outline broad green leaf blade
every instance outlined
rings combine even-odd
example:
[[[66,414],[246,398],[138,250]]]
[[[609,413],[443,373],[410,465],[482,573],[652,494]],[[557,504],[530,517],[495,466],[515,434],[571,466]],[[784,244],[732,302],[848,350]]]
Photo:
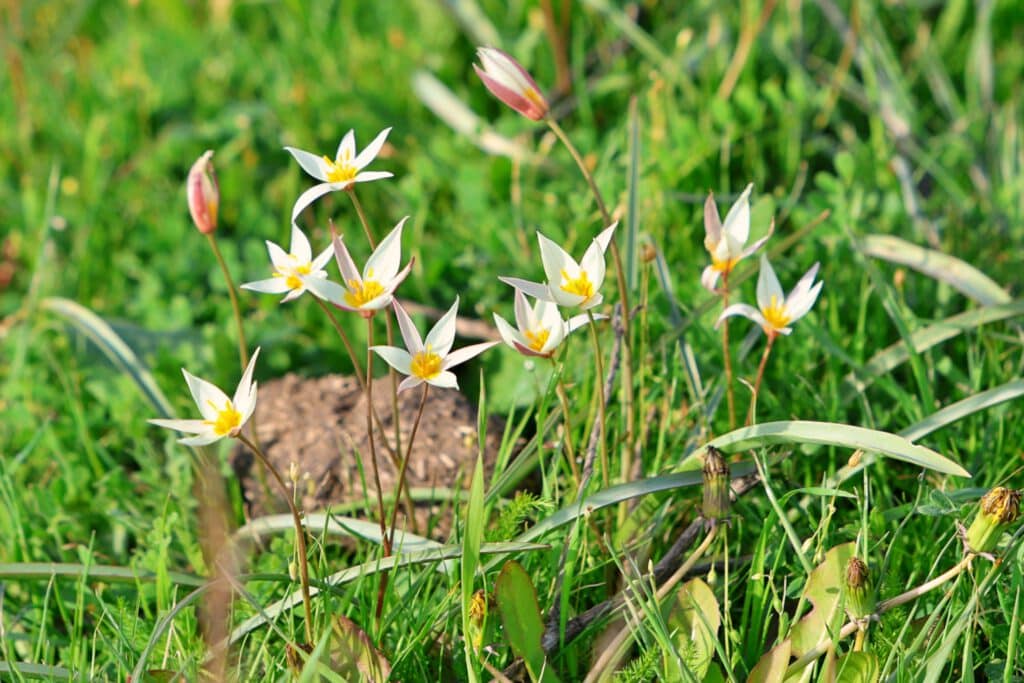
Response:
[[[14,674],[21,678],[38,679],[44,679],[50,681],[71,681],[80,679],[65,667],[23,662],[10,662],[0,661],[0,674]]]
[[[333,632],[330,647],[330,658],[331,670],[345,675],[345,680],[353,680],[383,682],[389,678],[392,668],[390,663],[381,651],[376,648],[364,630],[356,623],[344,615],[335,615],[333,623]]]
[[[715,642],[721,621],[719,604],[711,588],[701,579],[695,578],[682,586],[677,592],[674,600],[668,604],[669,610],[666,621],[671,631],[675,633],[674,639],[676,647],[688,669],[695,674],[699,680],[704,680],[711,666],[715,653]],[[675,670],[679,680],[686,680],[684,672]],[[671,669],[676,669],[675,660],[670,660],[669,665]]]
[[[837,665],[837,672],[836,683],[877,683],[880,676],[880,668],[877,656],[873,652],[851,652],[840,659]]]
[[[545,654],[540,642],[545,628],[539,608],[535,589],[529,576],[520,564],[511,560],[505,563],[495,582],[495,598],[504,629],[505,636],[516,655],[523,659],[532,679],[553,682],[558,680],[546,666]]]
[[[713,439],[709,444],[725,451],[734,451],[781,443],[802,443],[837,446],[874,452],[924,468],[956,476],[967,477],[971,476],[963,467],[932,450],[912,443],[905,438],[895,434],[845,424],[810,421],[779,421],[759,424],[738,429]]]
[[[156,575],[131,568],[111,565],[102,565],[71,563],[10,563],[0,565],[0,579],[10,580],[25,579],[49,580],[55,577],[85,578],[108,582],[128,583],[156,581]],[[179,572],[167,572],[167,578],[173,583],[184,586],[197,587],[205,584],[206,580],[201,577]]]
[[[763,655],[757,663],[747,679],[747,683],[780,683],[784,678],[791,656],[791,641],[787,639]]]
[[[841,605],[842,589],[846,566],[855,549],[855,543],[847,543],[833,548],[827,552],[824,559],[809,576],[804,589],[804,597],[813,604],[813,609],[794,625],[790,633],[793,654],[799,658],[816,647],[819,642],[828,637],[828,628],[832,626]]]
[[[864,236],[861,241],[861,249],[867,255],[909,267],[951,286],[966,296],[984,305],[1001,304],[1010,303],[1010,298],[1006,291],[990,278],[975,267],[953,256],[937,251],[924,248],[894,236],[877,234]]]
[[[104,320],[85,307],[69,299],[57,297],[49,297],[42,300],[41,308],[52,312],[64,318],[96,345],[112,363],[131,378],[143,393],[160,417],[168,418],[172,417],[172,409],[169,402],[163,394],[148,369],[138,358],[134,352]]]
[[[910,343],[915,353],[921,353],[966,331],[973,330],[983,325],[1024,315],[1024,301],[1015,301],[1010,303],[988,306],[957,314],[932,325],[917,330],[910,335]],[[843,381],[844,385],[842,397],[843,402],[848,402],[874,382],[876,378],[886,374],[909,359],[911,352],[906,343],[900,341],[875,354],[862,368],[847,375]]]

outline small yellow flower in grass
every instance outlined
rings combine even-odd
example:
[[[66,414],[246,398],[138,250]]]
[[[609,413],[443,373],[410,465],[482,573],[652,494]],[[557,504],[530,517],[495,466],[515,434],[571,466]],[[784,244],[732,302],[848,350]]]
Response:
[[[715,286],[720,275],[728,276],[739,261],[760,249],[771,235],[774,227],[774,220],[767,235],[747,247],[750,229],[750,211],[749,198],[753,185],[749,184],[726,215],[724,225],[720,219],[713,195],[709,194],[704,207],[705,238],[704,243],[712,259],[712,263],[702,273],[701,284],[710,291],[716,291]]]
[[[213,151],[208,149],[191,167],[187,177],[186,187],[189,210],[195,226],[202,234],[211,234],[216,230],[217,224],[219,201],[219,189],[212,161]]]
[[[392,177],[390,172],[362,171],[379,153],[391,129],[390,127],[382,131],[362,152],[356,153],[354,130],[350,130],[341,141],[334,160],[325,155],[321,156],[292,147],[285,147],[293,156],[307,173],[321,182],[301,194],[291,211],[293,221],[304,209],[321,196],[330,192],[350,189],[354,184]]]
[[[494,314],[494,321],[503,340],[506,344],[523,354],[529,356],[551,357],[566,336],[588,322],[587,315],[578,315],[567,321],[563,320],[556,304],[548,301],[538,300],[533,307],[529,306],[525,295],[519,290],[515,290],[515,316],[517,327],[513,327],[501,316]]]
[[[180,439],[180,443],[191,446],[203,446],[227,437],[235,437],[254,412],[256,407],[257,385],[252,379],[254,368],[260,349],[257,347],[231,399],[226,394],[213,384],[192,375],[184,369],[182,371],[193,398],[198,407],[203,419],[148,419],[148,423],[182,432],[197,435]]]
[[[333,242],[335,256],[344,281],[344,287],[325,279],[307,279],[306,284],[312,293],[340,308],[360,313],[367,318],[372,317],[376,311],[391,303],[395,289],[408,275],[412,266],[412,261],[399,271],[401,256],[401,232],[407,216],[383,239],[368,259],[361,275],[340,236],[335,235]]]
[[[483,68],[474,64],[474,69],[487,88],[495,97],[521,114],[535,121],[540,121],[547,115],[549,107],[532,76],[511,56],[499,49],[479,47],[477,53]]]
[[[745,304],[730,305],[721,314],[716,325],[721,323],[725,318],[736,315],[745,317],[759,324],[767,335],[773,337],[779,334],[789,335],[793,329],[789,326],[808,312],[814,304],[820,293],[823,282],[813,283],[819,267],[817,263],[800,279],[789,295],[785,296],[777,277],[766,257],[762,254],[760,271],[756,291],[758,308]]]
[[[399,392],[415,387],[424,382],[440,388],[458,388],[456,377],[449,369],[467,361],[500,342],[495,341],[477,344],[451,351],[455,336],[456,319],[459,302],[457,298],[453,305],[435,325],[423,340],[405,310],[396,301],[393,306],[406,349],[388,346],[372,346],[372,350],[398,371],[407,376],[399,386]]]
[[[599,234],[592,242],[578,263],[557,244],[538,232],[538,239],[547,282],[543,284],[510,277],[501,277],[500,280],[534,298],[555,303],[564,307],[578,307],[585,310],[598,306],[604,299],[599,292],[605,276],[605,253],[618,223],[614,223]]]
[[[257,292],[277,294],[287,292],[286,296],[282,299],[282,303],[296,299],[307,290],[307,282],[311,279],[327,279],[327,273],[324,268],[331,256],[332,248],[328,247],[313,260],[310,242],[301,229],[293,222],[292,226],[290,251],[286,253],[280,246],[270,241],[266,242],[273,270],[272,278],[241,284],[241,288]]]

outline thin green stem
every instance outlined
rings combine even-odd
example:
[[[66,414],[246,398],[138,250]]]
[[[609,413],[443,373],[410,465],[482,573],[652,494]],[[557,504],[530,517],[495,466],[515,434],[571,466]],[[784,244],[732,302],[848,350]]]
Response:
[[[263,452],[261,448],[243,434],[239,433],[236,438],[244,444],[270,473],[280,488],[282,495],[288,504],[292,516],[295,529],[301,588],[306,618],[305,623],[306,643],[314,644],[312,615],[306,538],[301,516],[292,495],[279,471],[269,460]]]
[[[577,487],[580,481],[580,475],[576,461],[576,455],[571,436],[570,415],[570,406],[562,378],[564,370],[564,364],[557,362],[553,357],[549,359],[556,375],[556,393],[559,399],[563,416],[563,441],[567,458]]]
[[[599,416],[598,420],[599,428],[599,444],[602,474],[602,484],[605,489],[609,486],[609,465],[607,449],[607,427],[604,385],[605,380],[602,354],[597,332],[596,321],[591,311],[587,310],[587,313],[595,357],[596,374],[597,374],[595,383],[597,388]]]
[[[376,243],[374,239],[361,203],[355,191],[354,187],[350,187],[347,192],[351,199],[370,246],[371,250],[376,248]]]
[[[721,323],[724,365],[727,401],[730,431],[736,428],[736,422],[735,400],[733,388],[733,374],[729,336],[729,318],[724,318]],[[728,282],[728,271],[723,276],[722,298],[723,310],[728,307],[730,294]]]
[[[756,376],[745,425],[750,426],[753,422],[756,410],[758,396],[760,388],[767,362],[777,335],[775,332],[768,332],[766,345],[759,364]]]
[[[424,382],[423,389],[417,412],[409,438],[404,456],[402,460],[399,472],[396,492],[389,525],[390,529],[389,546],[393,548],[399,504],[405,483],[408,464],[410,460],[414,442],[422,417],[427,400],[430,385]],[[413,511],[411,510],[407,513],[411,516]]]
[[[382,488],[377,460],[373,423],[373,398],[372,394],[373,382],[373,354],[372,350],[373,342],[373,316],[366,318],[367,324],[366,396],[367,405],[366,418],[366,424],[369,440],[371,462],[378,504],[378,512],[382,546],[385,558],[391,555],[391,549],[387,533],[386,518]],[[380,619],[383,608],[384,593],[386,588],[386,579],[382,579],[378,596],[376,610],[376,618]]]
[[[238,348],[241,367],[243,372],[248,364],[249,356],[247,349],[247,344],[244,332],[241,311],[236,288],[227,265],[217,243],[214,233],[208,233],[206,236],[217,261],[219,265],[227,287],[233,311],[237,332]]]
[[[613,238],[610,243],[620,300],[622,306],[623,334],[623,357],[621,382],[623,401],[622,409],[626,418],[626,432],[624,441],[625,455],[627,459],[632,457],[635,434],[635,418],[633,408],[633,378],[631,320],[632,309],[630,305],[628,288],[622,263],[622,258],[616,242]],[[571,155],[592,192],[606,227],[611,225],[612,219],[594,178],[580,154],[565,132],[553,118],[547,117],[546,122]]]

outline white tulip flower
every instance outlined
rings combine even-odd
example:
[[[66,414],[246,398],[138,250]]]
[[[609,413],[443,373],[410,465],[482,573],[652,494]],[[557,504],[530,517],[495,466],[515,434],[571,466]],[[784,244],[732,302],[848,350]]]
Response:
[[[813,283],[819,268],[818,262],[800,279],[788,296],[785,296],[779,281],[766,256],[762,255],[756,293],[758,308],[745,304],[732,304],[724,310],[717,321],[716,326],[729,316],[739,315],[747,318],[758,324],[770,338],[780,334],[789,335],[793,329],[789,326],[808,313],[818,298],[823,282]]]
[[[527,356],[551,357],[568,334],[589,322],[586,314],[578,315],[567,321],[563,320],[555,303],[538,299],[533,307],[530,307],[523,292],[517,289],[515,293],[515,310],[516,328],[498,314],[494,314],[494,321],[504,342],[514,349]]]
[[[266,243],[273,270],[272,278],[242,284],[241,288],[256,292],[276,294],[288,292],[281,303],[296,299],[307,290],[307,280],[318,279],[326,280],[327,273],[324,267],[331,257],[332,247],[327,247],[313,260],[310,242],[299,227],[294,222],[292,226],[290,251],[286,253],[280,246],[268,240]]]
[[[749,197],[754,184],[749,184],[727,213],[724,224],[721,221],[713,195],[709,194],[704,207],[705,237],[704,244],[712,259],[712,264],[706,267],[702,274],[701,284],[710,291],[714,291],[719,276],[728,276],[740,260],[751,255],[761,248],[774,231],[774,221],[770,227],[767,235],[747,247],[750,230],[750,212]]]

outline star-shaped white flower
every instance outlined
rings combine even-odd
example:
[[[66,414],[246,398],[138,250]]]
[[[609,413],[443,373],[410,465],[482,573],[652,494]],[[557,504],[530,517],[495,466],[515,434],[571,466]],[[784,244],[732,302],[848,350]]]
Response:
[[[398,302],[394,302],[394,309],[406,349],[388,346],[372,346],[372,350],[399,372],[407,376],[399,385],[400,392],[425,383],[442,388],[458,388],[456,376],[449,370],[453,367],[467,361],[500,342],[495,341],[477,344],[451,351],[456,331],[456,319],[459,301],[457,297],[455,302],[430,331],[424,342],[408,315]]]
[[[344,281],[344,287],[326,279],[306,279],[306,285],[313,294],[343,309],[360,313],[365,317],[371,317],[375,312],[391,303],[395,289],[408,275],[413,265],[411,261],[399,271],[401,256],[401,235],[403,226],[408,217],[404,217],[378,245],[367,261],[361,275],[340,236],[335,235],[333,242],[334,253]]]
[[[706,267],[702,274],[701,284],[710,291],[714,291],[719,275],[728,275],[739,261],[760,249],[771,235],[774,228],[774,220],[769,228],[768,234],[748,247],[746,246],[750,231],[750,210],[749,197],[754,184],[749,184],[727,213],[724,224],[721,221],[713,195],[709,194],[704,207],[705,237],[704,244],[712,259],[712,264]]]
[[[500,100],[521,114],[535,121],[540,121],[547,115],[549,107],[532,76],[510,55],[495,48],[478,47],[477,53],[484,68],[473,65],[476,72],[490,92]]]
[[[331,257],[332,250],[329,246],[313,260],[310,242],[296,223],[292,223],[290,251],[286,253],[280,246],[268,240],[266,243],[273,270],[272,278],[242,284],[241,288],[257,292],[276,294],[287,292],[281,303],[298,298],[307,290],[307,282],[312,279],[327,279],[327,273],[324,267]]]
[[[816,262],[798,282],[788,296],[785,296],[779,281],[766,256],[762,255],[756,293],[758,308],[745,304],[734,304],[724,310],[717,321],[716,326],[729,316],[739,315],[745,317],[760,325],[766,334],[773,337],[779,334],[788,335],[792,330],[790,325],[808,313],[818,298],[823,282],[813,283],[819,267]]]
[[[505,276],[498,279],[534,298],[553,302],[564,307],[578,307],[585,311],[598,305],[604,300],[599,291],[605,276],[605,253],[617,226],[616,222],[601,232],[591,243],[579,263],[557,244],[538,232],[538,239],[547,282],[543,284]]]
[[[204,419],[149,419],[148,423],[197,436],[179,439],[179,443],[191,446],[203,446],[227,437],[236,437],[256,409],[257,385],[252,379],[254,368],[260,349],[256,348],[237,387],[233,397],[229,399],[225,393],[213,384],[190,374],[186,369],[182,371],[193,398]]]
[[[285,147],[293,156],[307,173],[321,182],[301,194],[292,209],[292,221],[308,206],[319,197],[332,191],[347,190],[356,183],[365,182],[392,177],[392,172],[370,171],[362,171],[379,153],[391,129],[390,127],[383,130],[362,152],[356,153],[354,130],[350,130],[341,140],[334,161],[325,155],[321,156],[293,147]]]
[[[517,327],[513,327],[501,316],[494,314],[494,321],[503,340],[506,344],[523,354],[529,356],[551,357],[566,336],[588,322],[588,317],[584,314],[575,316],[568,321],[563,320],[555,303],[538,299],[534,306],[530,307],[523,292],[517,289],[515,293],[515,316]]]

